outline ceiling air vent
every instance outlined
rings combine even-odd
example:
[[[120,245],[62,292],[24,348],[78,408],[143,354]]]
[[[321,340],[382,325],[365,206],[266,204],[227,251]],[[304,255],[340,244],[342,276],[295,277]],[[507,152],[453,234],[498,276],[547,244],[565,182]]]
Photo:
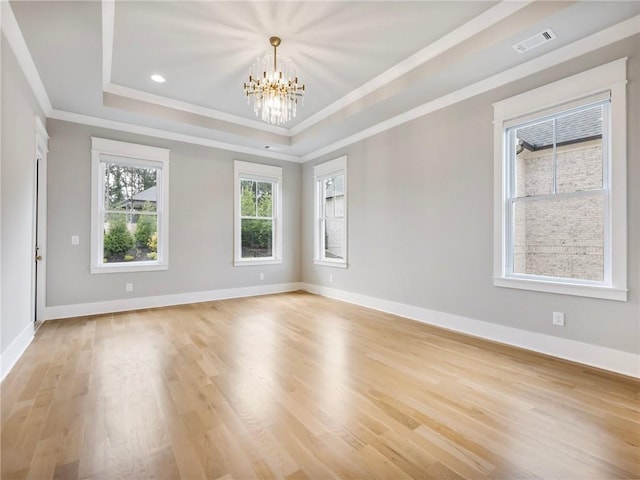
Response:
[[[513,48],[519,53],[523,53],[538,47],[543,44],[556,38],[556,36],[551,29],[547,29],[525,40],[514,45]]]

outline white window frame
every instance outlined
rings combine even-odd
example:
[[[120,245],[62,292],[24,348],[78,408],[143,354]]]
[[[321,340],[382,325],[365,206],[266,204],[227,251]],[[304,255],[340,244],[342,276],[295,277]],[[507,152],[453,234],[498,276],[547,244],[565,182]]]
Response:
[[[494,104],[494,272],[493,281],[495,286],[622,301],[627,301],[627,235],[626,98],[626,57],[504,100]],[[608,171],[604,174],[609,180],[608,206],[605,201],[606,228],[605,235],[605,280],[601,282],[588,282],[563,278],[517,275],[509,273],[511,252],[509,242],[510,204],[509,200],[510,172],[509,144],[506,133],[509,126],[570,109],[602,98],[610,98],[610,124],[608,129],[610,133],[608,145]]]
[[[234,266],[247,266],[280,264],[283,260],[283,248],[282,193],[283,169],[279,167],[236,160],[234,166]],[[272,257],[242,258],[241,217],[241,180],[250,180],[266,182],[270,182],[274,184],[272,191],[273,227]]]
[[[314,167],[314,264],[342,268],[347,268],[348,264],[348,245],[347,241],[348,237],[348,192],[347,169],[347,156],[343,156],[333,160],[322,163]],[[324,231],[322,215],[323,201],[323,189],[322,185],[325,179],[337,175],[344,175],[344,236],[343,240],[345,253],[343,259],[325,258]]]
[[[91,137],[92,143],[92,185],[91,208],[91,264],[90,269],[92,274],[134,272],[167,270],[169,263],[168,253],[169,223],[169,150],[162,148],[124,142],[95,137]],[[158,255],[156,260],[132,262],[104,263],[104,184],[103,165],[114,160],[135,167],[152,167],[158,169],[157,187],[158,191],[157,208]]]

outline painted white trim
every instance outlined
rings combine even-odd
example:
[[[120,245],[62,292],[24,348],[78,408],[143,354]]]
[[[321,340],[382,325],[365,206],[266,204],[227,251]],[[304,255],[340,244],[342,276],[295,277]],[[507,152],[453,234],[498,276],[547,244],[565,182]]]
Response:
[[[244,266],[278,264],[283,262],[283,203],[282,198],[283,168],[280,167],[236,160],[234,164],[234,266]],[[241,235],[241,178],[253,180],[270,182],[275,184],[275,191],[272,197],[272,215],[274,226],[272,250],[272,257],[242,258]]]
[[[370,137],[428,114],[521,79],[551,67],[573,59],[633,35],[640,33],[640,15],[631,18],[570,44],[475,83],[423,104],[417,107],[391,118],[302,156],[302,161],[306,162]]]
[[[532,0],[515,2],[503,1],[484,12],[420,50],[336,101],[293,127],[289,130],[291,135],[296,135],[300,133],[378,89],[383,87],[408,72],[452,48],[513,14],[532,3]]]
[[[90,303],[54,306],[47,307],[45,313],[45,320],[51,320],[91,315],[104,314],[143,309],[172,306],[211,301],[282,293],[300,290],[303,284],[296,282],[290,283],[274,284],[195,292],[145,297],[139,297]]]
[[[148,136],[158,138],[214,148],[229,151],[257,156],[263,158],[270,158],[299,163],[301,162],[301,158],[297,156],[285,154],[223,142],[211,139],[178,133],[160,129],[133,124],[59,110],[52,110],[47,116],[50,118],[85,125]]]
[[[52,106],[27,46],[11,7],[9,1],[1,1],[0,6],[2,9],[2,22],[1,26],[4,33],[32,90],[37,101],[46,116],[48,116],[52,110]]]
[[[626,67],[628,56],[616,60],[567,77],[494,103],[494,117],[505,122],[524,115],[535,114],[550,108],[554,108],[558,111],[571,109],[570,102],[579,102],[573,108],[577,107],[584,103],[589,103],[610,98],[609,90],[612,85],[621,82],[626,83]],[[553,114],[554,112],[539,113],[545,116]],[[586,99],[593,95],[598,97],[593,99]],[[518,124],[526,120],[518,120]]]
[[[139,261],[137,262],[127,262],[112,264],[103,264],[99,266],[91,265],[90,270],[90,274],[130,273],[137,272],[164,271],[169,269],[168,262],[158,263],[154,261]]]
[[[211,118],[243,126],[290,137],[303,131],[410,71],[418,66],[435,57],[529,5],[533,0],[515,2],[511,1],[503,1],[487,10],[386,71],[290,129],[270,125],[266,123],[213,109],[203,107],[186,102],[112,83],[112,70],[115,6],[114,0],[102,0],[103,91],[117,95]]]
[[[36,135],[39,135],[41,137],[41,141],[39,141],[38,145],[43,148],[43,152],[48,152],[48,146],[47,142],[50,137],[42,120],[38,114],[35,118],[36,128]]]
[[[47,262],[47,174],[48,141],[49,136],[40,116],[36,115],[35,120],[36,141],[35,164],[34,172],[37,177],[33,183],[37,182],[37,190],[34,184],[34,206],[33,219],[34,223],[33,238],[34,247],[39,249],[33,253],[42,257],[36,268],[36,263],[34,260],[33,287],[36,291],[31,293],[35,300],[32,304],[36,311],[32,316],[36,321],[41,321],[46,303],[46,292],[47,284],[46,280]]]
[[[637,378],[640,378],[640,355],[544,334],[514,328],[488,322],[400,303],[313,284],[303,283],[301,288],[305,291],[403,317],[450,330],[548,355],[559,358]]]
[[[120,96],[173,109],[235,124],[267,132],[290,137],[291,133],[288,129],[271,125],[266,123],[217,110],[197,105],[163,96],[150,93],[116,84],[110,83],[104,85],[103,90],[105,92]]]
[[[347,156],[345,155],[329,161],[324,162],[314,166],[314,177],[320,177],[331,176],[334,174],[341,174],[347,167]]]
[[[314,264],[316,265],[328,267],[343,268],[345,269],[349,267],[348,266],[347,262],[342,260],[336,260],[326,259],[322,260],[314,259]],[[318,236],[319,235],[314,236],[317,238]],[[316,224],[318,223],[317,221]]]
[[[494,285],[499,287],[514,288],[621,301],[627,301],[627,198],[626,117],[627,107],[626,94],[627,58],[625,57],[494,103]],[[520,121],[520,117],[554,108],[561,109],[569,102],[575,102],[582,98],[585,106],[593,100],[593,96],[605,92],[610,98],[610,135],[603,134],[603,139],[608,140],[608,166],[605,184],[608,209],[606,213],[608,228],[605,232],[605,277],[602,284],[587,285],[583,283],[527,276],[523,278],[512,274],[510,265],[510,231],[512,227],[508,199],[513,195],[510,191],[510,167],[512,159],[507,159],[508,143],[505,133],[507,126]],[[605,132],[609,130],[609,124],[604,124]]]
[[[543,292],[603,299],[607,300],[626,301],[628,290],[603,286],[588,285],[539,280],[531,278],[503,277],[494,277],[493,282],[493,286]]]
[[[172,140],[269,158],[302,163],[312,160],[415,119],[536,73],[585,54],[640,32],[640,14],[587,37],[524,63],[429,102],[349,136],[302,156],[291,155],[233,144],[195,136],[178,133],[85,115],[57,110],[50,111],[47,116],[51,118],[77,123]]]
[[[114,31],[115,17],[115,0],[102,0],[102,72],[103,88],[111,82],[111,76],[113,52]]]
[[[149,160],[155,162],[162,162],[163,165],[170,160],[170,149],[164,148],[107,139],[92,136],[92,152],[97,150],[97,153],[117,156],[121,156],[134,159],[140,159]]]
[[[169,149],[107,139],[92,136],[91,163],[91,257],[90,270],[92,274],[101,273],[114,273],[167,270],[169,263],[169,177],[170,153]],[[103,260],[104,228],[104,216],[105,212],[104,199],[104,163],[112,161],[111,156],[125,157],[132,160],[130,165],[144,167],[148,166],[157,169],[157,180],[156,184],[158,191],[156,210],[158,242],[157,260],[132,263],[121,262],[107,265]]]
[[[0,356],[0,381],[4,380],[7,375],[15,365],[30,344],[34,337],[34,326],[31,322],[13,341]]]
[[[313,167],[314,173],[314,215],[313,219],[314,223],[314,264],[332,267],[344,268],[348,268],[348,182],[347,167],[348,157],[346,155],[319,164]],[[323,188],[321,185],[325,179],[337,175],[344,175],[343,193],[344,211],[343,217],[344,219],[344,233],[343,237],[344,251],[344,257],[340,259],[325,258],[325,243],[326,223],[324,229],[321,225],[321,216],[323,216],[324,198]]]
[[[234,170],[238,173],[253,176],[259,176],[273,178],[280,180],[282,179],[283,171],[282,167],[242,161],[237,160],[234,163]]]

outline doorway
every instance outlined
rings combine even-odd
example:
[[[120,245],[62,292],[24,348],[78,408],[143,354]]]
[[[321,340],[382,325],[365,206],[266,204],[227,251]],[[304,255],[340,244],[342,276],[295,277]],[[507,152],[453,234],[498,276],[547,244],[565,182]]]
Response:
[[[32,316],[36,329],[45,318],[46,292],[46,269],[47,259],[46,255],[47,223],[47,205],[46,201],[47,195],[47,171],[48,135],[44,125],[40,118],[36,116],[36,146],[34,172],[34,217],[33,231],[34,259],[32,273],[32,304],[33,312]]]

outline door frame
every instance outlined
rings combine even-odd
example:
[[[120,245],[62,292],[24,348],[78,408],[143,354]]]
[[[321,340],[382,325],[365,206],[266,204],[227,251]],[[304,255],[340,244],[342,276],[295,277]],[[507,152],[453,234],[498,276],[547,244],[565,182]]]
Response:
[[[46,246],[47,234],[47,167],[48,141],[49,137],[44,124],[40,117],[36,115],[35,120],[35,151],[34,164],[33,227],[32,242],[34,259],[32,265],[32,316],[34,323],[45,320],[46,292],[46,280],[47,250]],[[41,255],[42,259],[38,263],[36,268],[35,255]]]

